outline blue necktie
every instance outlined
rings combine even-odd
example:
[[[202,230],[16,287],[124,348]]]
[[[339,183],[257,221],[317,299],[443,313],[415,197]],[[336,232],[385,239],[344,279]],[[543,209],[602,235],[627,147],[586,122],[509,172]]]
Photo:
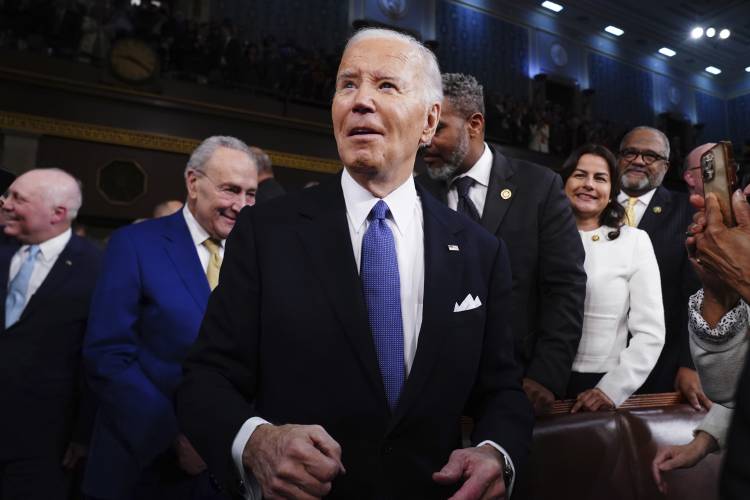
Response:
[[[380,199],[371,211],[368,217],[370,224],[363,238],[360,273],[368,312],[368,317],[387,398],[391,410],[396,408],[405,377],[403,328],[401,311],[399,271],[393,235],[385,220],[390,208]]]
[[[32,245],[28,247],[28,256],[23,262],[19,270],[15,276],[11,281],[7,292],[5,306],[5,325],[6,329],[18,321],[23,311],[26,304],[26,295],[29,283],[36,261],[36,257],[40,250],[39,245]]]

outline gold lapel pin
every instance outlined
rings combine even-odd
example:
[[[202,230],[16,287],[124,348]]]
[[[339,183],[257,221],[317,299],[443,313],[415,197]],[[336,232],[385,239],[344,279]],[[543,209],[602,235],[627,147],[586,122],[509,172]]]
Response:
[[[652,209],[655,214],[660,214],[662,211],[662,207],[658,206],[656,206]]]
[[[500,195],[503,200],[507,200],[511,198],[512,194],[511,190],[509,189],[503,189],[500,194]]]
[[[448,246],[448,250],[451,251],[457,252],[459,251],[459,247],[460,246],[451,244],[449,245]]]

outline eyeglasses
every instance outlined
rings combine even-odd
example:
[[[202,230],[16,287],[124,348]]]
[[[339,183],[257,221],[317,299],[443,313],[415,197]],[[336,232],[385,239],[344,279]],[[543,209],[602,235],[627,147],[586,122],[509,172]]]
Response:
[[[219,197],[229,201],[233,201],[239,198],[243,203],[251,204],[256,196],[256,191],[244,191],[241,187],[234,184],[228,184],[220,185],[213,180],[208,174],[202,171],[193,169],[192,171],[196,174],[206,178],[216,191]]]
[[[649,150],[643,151],[637,149],[631,148],[625,148],[619,152],[619,156],[626,161],[631,162],[635,160],[639,155],[647,166],[657,161],[667,161],[667,158],[659,154]]]

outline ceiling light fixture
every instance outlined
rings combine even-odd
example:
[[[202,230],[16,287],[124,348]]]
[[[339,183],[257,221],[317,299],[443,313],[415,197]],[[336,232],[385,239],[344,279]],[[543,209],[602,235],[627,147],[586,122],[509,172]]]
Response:
[[[605,26],[604,31],[618,37],[624,34],[623,30],[615,26],[610,25],[606,27]]]
[[[543,7],[556,13],[558,13],[563,10],[564,7],[561,5],[551,1],[545,1],[540,5]]]
[[[676,55],[675,51],[671,49],[666,47],[663,47],[658,50],[659,53],[668,57],[672,57]]]
[[[712,27],[710,27],[706,29],[705,33],[706,37],[711,38],[713,38],[716,34],[716,29]]]
[[[745,71],[749,73],[750,73],[750,66],[749,66],[745,68]]]
[[[702,37],[704,33],[704,31],[702,27],[696,27],[692,29],[691,33],[691,37],[694,39],[698,39]]]
[[[726,39],[730,37],[731,33],[732,32],[728,29],[724,28],[719,33],[719,38],[722,39]]]
[[[721,72],[721,70],[720,69],[713,66],[709,66],[705,68],[705,71],[711,74],[715,75],[719,75]]]

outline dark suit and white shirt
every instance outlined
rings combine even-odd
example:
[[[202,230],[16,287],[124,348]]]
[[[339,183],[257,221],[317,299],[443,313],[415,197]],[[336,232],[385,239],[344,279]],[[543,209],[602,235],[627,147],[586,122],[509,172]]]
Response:
[[[483,153],[474,165],[464,174],[457,177],[458,178],[466,176],[471,178],[475,181],[469,190],[469,196],[481,218],[483,214],[492,170],[493,156],[491,150],[485,142]],[[447,192],[446,197],[448,206],[453,210],[457,210],[458,200],[458,192],[454,180]]]
[[[525,376],[541,384],[559,398],[564,396],[568,379],[581,335],[586,276],[583,268],[584,254],[569,202],[563,192],[560,177],[549,169],[532,163],[503,156],[485,142],[479,159],[462,174],[446,183],[433,180],[426,175],[416,177],[418,182],[455,211],[458,207],[457,179],[470,176],[474,181],[467,194],[478,212],[480,225],[507,244],[513,271],[513,304],[511,322],[516,345]]]
[[[659,267],[666,328],[666,341],[658,362],[639,391],[643,393],[653,393],[670,392],[675,390],[675,378],[680,368],[695,369],[690,352],[688,328],[688,299],[699,287],[699,282],[688,260],[688,255],[684,248],[685,230],[692,221],[693,208],[689,204],[687,195],[669,190],[661,186],[646,192],[638,197],[633,207],[635,214],[636,227],[645,231],[650,237]],[[630,197],[625,192],[620,192],[617,199],[620,204],[627,209]]]
[[[422,320],[424,289],[424,224],[422,206],[412,177],[383,199],[389,207],[391,216],[386,222],[393,233],[398,262],[404,342],[404,355],[406,376],[408,377],[416,354]],[[348,226],[355,261],[358,269],[361,265],[362,241],[369,224],[368,216],[376,203],[380,200],[357,183],[345,168],[341,175],[341,186],[345,202]],[[246,476],[242,462],[242,453],[248,440],[257,426],[267,422],[262,417],[252,417],[243,424],[232,444],[232,456],[236,466],[246,483],[252,485],[252,493],[249,498],[261,498],[259,487],[254,481]],[[503,454],[511,469],[514,470],[512,459],[500,445],[488,440],[477,445],[490,444]],[[513,481],[508,487],[509,495],[513,491]]]
[[[3,194],[2,212],[4,224],[0,233],[0,324],[0,389],[2,396],[0,415],[0,499],[65,500],[71,493],[72,472],[85,455],[94,411],[94,404],[84,382],[81,354],[81,346],[89,319],[89,304],[99,269],[100,250],[90,242],[71,233],[71,224],[80,209],[82,196],[77,180],[64,171],[56,168],[30,169],[15,179]]]
[[[37,245],[39,250],[28,285],[25,295],[25,306],[44,281],[60,255],[70,240],[72,233],[72,229],[67,229],[66,231],[48,240]],[[11,259],[8,277],[8,283],[11,283],[21,268],[23,261],[28,258],[31,245],[22,245]]]

